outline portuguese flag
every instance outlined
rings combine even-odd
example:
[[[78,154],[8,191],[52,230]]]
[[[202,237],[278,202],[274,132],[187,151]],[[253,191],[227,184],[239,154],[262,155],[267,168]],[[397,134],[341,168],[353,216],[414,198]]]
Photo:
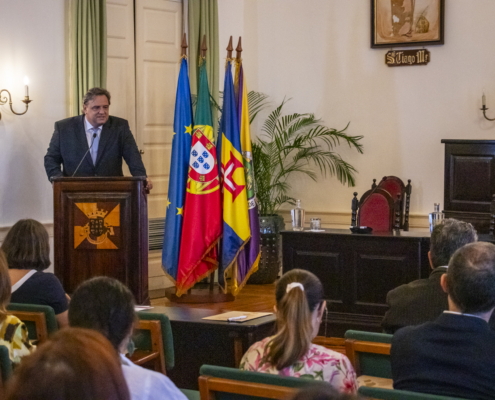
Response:
[[[216,149],[214,144],[209,90],[204,59],[200,68],[200,79],[194,129],[192,137],[188,176],[180,252],[176,288],[176,295],[180,296],[196,283],[217,269],[218,265],[217,245],[222,233],[222,218],[220,196],[220,184],[219,180]]]

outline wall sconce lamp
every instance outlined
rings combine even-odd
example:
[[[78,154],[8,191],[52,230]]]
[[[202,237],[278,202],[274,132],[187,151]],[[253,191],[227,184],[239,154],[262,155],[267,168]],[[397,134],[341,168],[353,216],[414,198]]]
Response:
[[[26,108],[24,112],[20,113],[15,112],[12,106],[12,100],[10,92],[6,89],[4,89],[0,90],[0,105],[3,105],[7,103],[7,99],[9,102],[10,108],[12,112],[16,115],[21,115],[25,114],[28,110],[28,105],[32,100],[29,99],[29,87],[28,89],[29,80],[26,76],[24,79],[25,87],[25,99],[21,101],[26,104]],[[6,92],[8,95],[8,100],[7,97],[2,97],[2,92]],[[0,113],[0,121],[1,119],[1,111]]]
[[[485,118],[486,119],[490,121],[495,121],[495,118],[491,119],[486,116],[486,111],[489,109],[486,106],[486,98],[484,93],[483,92],[482,99],[482,108],[479,110],[482,110]]]

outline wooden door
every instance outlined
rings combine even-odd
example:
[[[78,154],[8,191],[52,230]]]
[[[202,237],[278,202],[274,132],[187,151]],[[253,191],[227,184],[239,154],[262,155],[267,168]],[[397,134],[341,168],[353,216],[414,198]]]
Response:
[[[134,4],[133,0],[107,0],[106,6],[107,16],[107,89],[111,94],[111,101],[110,114],[128,120],[131,130],[134,135],[138,145],[141,149],[138,132],[136,129],[135,64],[134,29]],[[131,176],[126,164],[124,162],[124,175]]]
[[[135,0],[136,46],[136,100],[137,128],[141,144],[141,149],[144,150],[143,159],[148,175],[153,180],[154,188],[148,198],[149,219],[163,219],[166,213],[166,209],[174,115],[177,80],[180,67],[179,63],[182,27],[182,2],[170,0]],[[162,288],[171,284],[164,276],[161,266],[161,250],[149,252],[149,267],[150,289]]]

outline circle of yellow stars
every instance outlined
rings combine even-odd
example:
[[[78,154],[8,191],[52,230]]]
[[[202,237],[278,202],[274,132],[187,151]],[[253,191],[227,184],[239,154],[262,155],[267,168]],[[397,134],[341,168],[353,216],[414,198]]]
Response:
[[[185,126],[185,132],[183,133],[189,133],[187,134],[192,135],[192,125],[188,125],[190,126]],[[175,215],[182,215],[183,217],[183,208],[185,207],[179,207],[181,208],[177,208],[177,214]],[[167,209],[168,209],[171,203],[169,200],[168,196],[167,198]],[[173,132],[173,136],[177,133]]]

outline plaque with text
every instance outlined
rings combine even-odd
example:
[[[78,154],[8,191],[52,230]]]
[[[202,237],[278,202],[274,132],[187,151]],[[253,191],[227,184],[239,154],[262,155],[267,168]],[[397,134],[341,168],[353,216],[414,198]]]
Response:
[[[431,58],[430,52],[426,49],[417,49],[413,50],[392,50],[387,52],[385,56],[385,62],[389,67],[396,66],[425,65],[429,63]]]

